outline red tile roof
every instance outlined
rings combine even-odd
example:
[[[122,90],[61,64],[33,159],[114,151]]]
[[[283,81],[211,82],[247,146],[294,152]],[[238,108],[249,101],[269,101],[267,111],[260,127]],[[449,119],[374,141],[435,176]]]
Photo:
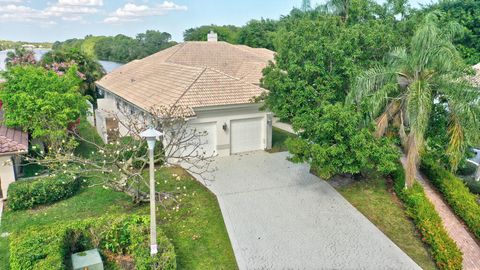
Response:
[[[12,128],[8,128],[4,125],[0,125],[0,155],[3,154],[26,153],[28,150],[28,134],[17,129]],[[0,111],[0,121],[3,121],[3,111]]]

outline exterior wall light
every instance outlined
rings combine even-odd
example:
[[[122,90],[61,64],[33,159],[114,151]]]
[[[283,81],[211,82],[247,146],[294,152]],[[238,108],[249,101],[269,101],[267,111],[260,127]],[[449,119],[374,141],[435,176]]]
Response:
[[[224,123],[222,127],[225,132],[227,132],[228,127],[227,123]]]

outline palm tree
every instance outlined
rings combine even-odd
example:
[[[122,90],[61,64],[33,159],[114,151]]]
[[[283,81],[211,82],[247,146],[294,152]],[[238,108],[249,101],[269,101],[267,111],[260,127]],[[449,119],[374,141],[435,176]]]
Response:
[[[311,9],[311,1],[309,0],[303,0],[302,3],[301,11],[302,10],[304,12],[310,11]]]
[[[357,78],[347,99],[347,103],[356,103],[361,108],[366,109],[367,119],[371,120],[375,119],[377,125],[376,136],[384,136],[389,124],[393,122],[398,127],[403,149],[407,156],[406,167],[406,184],[408,188],[413,185],[419,160],[419,155],[424,143],[424,134],[430,119],[433,104],[445,106],[449,119],[449,127],[447,131],[450,139],[447,153],[452,169],[456,170],[467,145],[473,142],[478,142],[480,134],[480,91],[465,79],[467,68],[453,44],[452,39],[457,31],[458,27],[452,24],[442,30],[437,26],[439,13],[431,13],[426,16],[425,20],[413,36],[408,50],[401,48],[394,50],[388,57],[387,65],[373,68]]]

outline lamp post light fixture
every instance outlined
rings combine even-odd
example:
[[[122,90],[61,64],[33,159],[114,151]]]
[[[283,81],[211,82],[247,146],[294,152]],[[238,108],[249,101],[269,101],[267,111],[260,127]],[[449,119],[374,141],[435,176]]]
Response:
[[[140,133],[140,136],[146,140],[148,145],[149,154],[150,188],[150,244],[151,255],[153,256],[158,253],[157,243],[156,222],[156,206],[155,201],[156,197],[155,194],[154,159],[154,150],[156,141],[159,140],[163,133],[151,127],[150,128]]]

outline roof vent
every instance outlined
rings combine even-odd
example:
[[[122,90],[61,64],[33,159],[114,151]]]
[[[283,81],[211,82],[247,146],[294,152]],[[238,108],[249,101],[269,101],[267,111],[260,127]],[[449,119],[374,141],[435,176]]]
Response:
[[[208,42],[218,42],[218,34],[213,31],[209,31],[211,32],[207,35],[207,38]]]

